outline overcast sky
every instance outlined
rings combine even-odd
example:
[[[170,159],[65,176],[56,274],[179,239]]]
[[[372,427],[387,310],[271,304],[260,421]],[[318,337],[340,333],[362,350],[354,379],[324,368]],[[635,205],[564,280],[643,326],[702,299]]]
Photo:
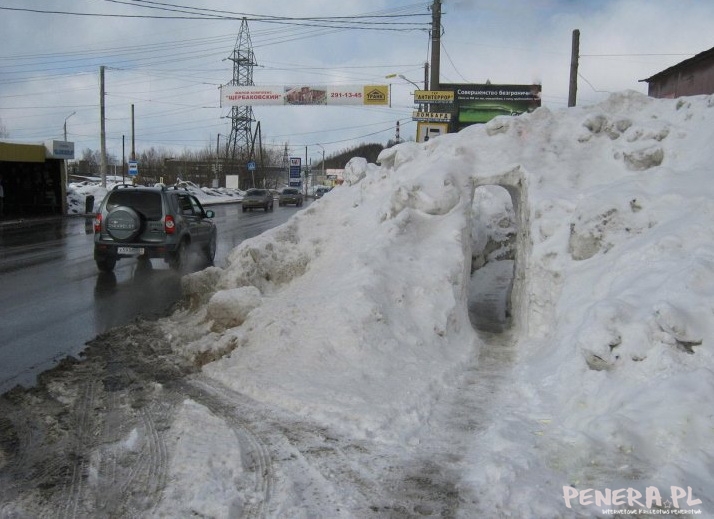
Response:
[[[174,0],[0,0],[0,119],[11,141],[34,142],[63,138],[64,125],[78,157],[85,148],[100,149],[99,69],[105,65],[107,149],[118,158],[131,152],[131,108],[134,104],[136,149],[165,148],[173,151],[211,149],[231,134],[230,107],[220,107],[219,86],[232,80],[231,54],[245,15],[257,65],[252,72],[255,85],[328,84],[392,84],[392,108],[313,106],[255,106],[252,111],[261,128],[263,145],[289,148],[290,155],[305,157],[312,161],[361,143],[385,143],[395,137],[395,123],[400,122],[402,139],[414,139],[417,124],[411,120],[413,83],[422,84],[430,50],[431,3],[402,0],[318,0],[284,1],[204,0],[200,3]],[[542,83],[542,105],[553,108],[567,107],[572,30],[580,29],[579,105],[591,104],[604,98],[608,92],[631,89],[646,93],[645,78],[713,46],[714,1],[705,0],[447,0],[442,3],[441,83]]]

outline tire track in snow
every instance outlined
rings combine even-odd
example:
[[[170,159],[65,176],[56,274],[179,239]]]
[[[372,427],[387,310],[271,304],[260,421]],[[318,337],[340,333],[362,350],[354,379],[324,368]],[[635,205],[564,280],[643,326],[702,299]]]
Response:
[[[274,477],[273,464],[269,450],[258,435],[252,430],[240,403],[241,397],[226,388],[220,388],[205,378],[196,376],[184,383],[180,384],[181,392],[208,408],[212,413],[226,421],[234,431],[241,445],[246,445],[245,449],[241,449],[243,466],[248,471],[253,474],[254,480],[253,490],[259,499],[247,504],[244,510],[244,518],[261,518],[268,517]]]
[[[104,413],[107,418],[102,436],[109,445],[98,450],[99,461],[97,474],[98,486],[96,492],[102,499],[97,508],[117,517],[137,517],[147,514],[147,509],[155,509],[168,478],[169,455],[165,439],[166,431],[170,428],[173,412],[180,398],[154,382],[150,357],[144,357],[146,345],[137,356],[136,347],[126,348],[120,343],[111,345],[106,348],[109,358],[102,381],[109,390],[108,406]],[[170,364],[160,367],[159,372],[172,370]],[[138,327],[137,335],[144,334],[145,326]],[[130,334],[127,340],[133,347],[136,343]]]
[[[95,436],[92,415],[97,389],[97,381],[89,379],[85,381],[80,388],[72,416],[73,421],[72,440],[69,446],[67,454],[69,461],[68,476],[63,482],[63,489],[60,495],[64,497],[65,502],[58,508],[62,511],[61,517],[72,519],[78,517],[79,509],[83,499],[84,485],[87,475],[87,450],[93,443]]]
[[[176,408],[188,397],[229,426],[239,444],[243,476],[233,484],[244,499],[241,517],[258,518],[296,515],[369,519],[441,516],[453,516],[460,500],[451,466],[454,446],[445,441],[436,449],[388,444],[352,438],[308,418],[252,400],[199,373],[172,365],[173,359],[164,352],[157,329],[138,325],[105,336],[80,370],[75,368],[62,383],[78,392],[72,406],[54,411],[70,423],[68,447],[50,445],[43,436],[25,438],[45,450],[35,460],[53,475],[62,473],[63,465],[75,469],[57,484],[57,476],[37,480],[27,467],[13,472],[25,476],[12,495],[0,490],[12,502],[2,510],[9,517],[16,509],[31,517],[57,516],[56,510],[66,513],[62,517],[156,517],[169,482],[171,459],[166,439]],[[39,497],[35,487],[47,479],[47,490]],[[39,424],[44,417],[40,412],[34,419]],[[22,401],[15,411],[22,417]]]
[[[28,468],[33,465],[34,454],[40,448],[41,444],[39,429],[34,426],[36,419],[34,415],[23,413],[21,408],[15,407],[14,395],[8,394],[2,396],[0,403],[0,447],[2,451],[0,458],[0,510],[0,517],[13,517],[16,508],[11,500],[17,499],[24,486],[33,481],[33,473]]]
[[[87,359],[82,363],[72,362],[45,375],[38,387],[4,395],[0,399],[3,418],[0,423],[0,483],[4,483],[0,489],[0,517],[45,517],[70,518],[99,517],[140,517],[150,515],[160,498],[168,476],[169,454],[164,439],[172,419],[172,411],[183,397],[164,389],[156,378],[164,380],[186,375],[156,354],[162,338],[153,326],[143,322],[107,333],[87,349]]]
[[[249,458],[254,461],[255,489],[264,498],[251,509],[246,510],[247,517],[291,516],[290,506],[295,506],[295,513],[301,516],[373,519],[430,516],[449,517],[455,508],[456,494],[451,479],[446,482],[423,474],[424,464],[415,464],[413,472],[404,468],[413,464],[409,458],[414,452],[395,445],[381,446],[369,441],[346,437],[304,417],[267,406],[228,388],[216,381],[199,374],[182,381],[180,390],[232,426],[241,442],[247,445]],[[272,503],[274,495],[288,502]]]
[[[144,477],[139,479],[147,495],[158,497],[166,485],[169,468],[169,456],[164,436],[157,427],[157,423],[168,423],[170,419],[170,410],[174,408],[160,403],[141,410],[141,416],[146,432],[149,455],[146,464]],[[159,499],[154,499],[154,507],[158,503]]]

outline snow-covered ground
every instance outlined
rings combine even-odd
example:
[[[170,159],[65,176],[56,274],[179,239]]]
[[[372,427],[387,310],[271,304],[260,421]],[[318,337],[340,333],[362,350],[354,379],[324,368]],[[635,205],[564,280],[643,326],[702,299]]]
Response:
[[[106,181],[106,187],[102,187],[100,178],[85,177],[83,181],[70,183],[67,190],[67,214],[84,214],[87,208],[86,201],[88,196],[94,197],[93,210],[97,210],[107,191],[112,189],[115,185],[123,183],[121,177],[107,176]],[[245,192],[234,189],[201,187],[189,181],[180,181],[176,185],[185,188],[197,197],[202,204],[228,203],[241,201]]]
[[[127,180],[120,177],[108,176],[106,180],[106,187],[101,187],[101,179],[97,177],[86,177],[80,182],[70,182],[67,191],[67,214],[84,214],[87,208],[86,201],[88,196],[94,197],[93,210],[97,210],[107,191],[112,189],[115,185],[123,183]],[[217,188],[201,187],[190,181],[179,181],[176,185],[186,189],[196,196],[203,205],[226,203],[234,203],[242,201],[245,191],[222,187]],[[310,186],[307,191],[309,196],[314,196],[314,192],[321,187],[331,187],[320,185]],[[288,186],[283,186],[278,189],[281,189]]]
[[[383,151],[376,166],[354,158],[345,169],[345,182],[281,226],[237,246],[224,268],[215,267],[183,277],[189,306],[160,322],[175,352],[202,363],[204,380],[252,399],[255,403],[324,424],[325,428],[405,460],[405,456],[439,460],[441,471],[449,471],[458,499],[453,511],[455,517],[607,517],[617,510],[638,510],[641,517],[687,511],[714,517],[714,224],[714,96],[656,100],[634,92],[621,92],[596,106],[554,110],[541,108],[531,114],[494,120],[423,144],[405,143]],[[178,517],[193,514],[230,518],[250,502],[270,494],[269,517],[356,517],[357,489],[335,487],[327,474],[320,489],[277,484],[262,493],[240,487],[240,467],[231,463],[241,456],[230,428],[201,404],[187,398],[171,426],[176,438],[161,514]],[[468,316],[482,284],[473,280],[480,269],[492,269],[505,252],[514,257],[510,328],[500,334],[477,332]],[[356,469],[344,452],[346,471]],[[412,515],[431,515],[424,507]]]

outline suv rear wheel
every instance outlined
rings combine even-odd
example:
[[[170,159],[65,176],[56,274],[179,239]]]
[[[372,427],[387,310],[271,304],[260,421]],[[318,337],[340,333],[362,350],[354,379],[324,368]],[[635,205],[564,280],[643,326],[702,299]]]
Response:
[[[185,268],[188,263],[189,255],[189,249],[188,244],[186,240],[182,240],[179,245],[176,251],[174,252],[169,261],[169,264],[172,269],[179,271]]]
[[[211,237],[207,245],[204,250],[207,261],[212,264],[215,258],[217,247],[217,236],[215,232],[214,232]]]
[[[110,256],[106,256],[100,259],[96,259],[96,264],[98,268],[101,272],[111,272],[113,271],[117,261],[116,257]]]

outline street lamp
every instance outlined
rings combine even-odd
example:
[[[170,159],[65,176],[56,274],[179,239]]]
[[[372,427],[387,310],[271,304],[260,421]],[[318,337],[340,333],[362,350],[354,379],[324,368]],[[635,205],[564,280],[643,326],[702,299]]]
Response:
[[[65,189],[69,184],[69,175],[67,169],[67,161],[66,158],[63,162],[64,170],[64,183]],[[64,142],[67,142],[67,120],[71,117],[76,114],[77,111],[73,112],[65,118],[63,127],[64,129]]]
[[[64,123],[64,140],[66,143],[67,139],[67,120],[71,117],[76,114],[76,110],[75,112],[73,112],[65,118]]]
[[[418,91],[423,89],[416,83],[401,74],[390,74],[384,77],[387,79],[397,77],[409,83],[414,86]],[[425,78],[424,86],[424,90],[427,90],[427,83]],[[423,105],[419,102],[419,111],[422,111]],[[391,83],[390,85],[390,104],[391,102]]]
[[[418,89],[421,89],[421,87],[414,82],[410,80],[403,75],[399,74],[398,77],[408,82],[414,86]]]
[[[387,78],[387,79],[397,77],[411,84],[416,88],[421,91],[421,87],[417,84],[404,76],[405,75],[399,74],[390,74],[384,77]]]

